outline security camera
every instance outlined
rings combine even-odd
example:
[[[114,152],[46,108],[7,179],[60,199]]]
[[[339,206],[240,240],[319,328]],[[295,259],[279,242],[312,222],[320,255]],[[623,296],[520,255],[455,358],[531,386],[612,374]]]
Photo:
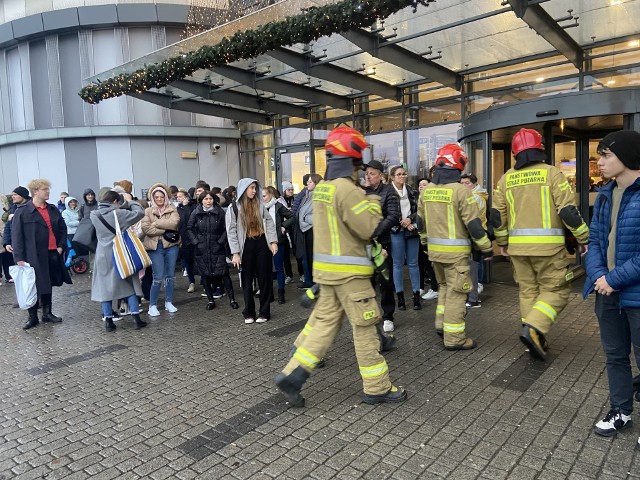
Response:
[[[212,149],[214,153],[220,150],[221,146],[218,144],[213,144],[212,147]]]

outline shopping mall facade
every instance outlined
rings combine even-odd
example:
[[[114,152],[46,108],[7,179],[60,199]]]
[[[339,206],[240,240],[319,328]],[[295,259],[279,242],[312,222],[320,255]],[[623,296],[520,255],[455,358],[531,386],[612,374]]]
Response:
[[[311,172],[324,173],[326,161],[322,147],[328,131],[342,123],[363,130],[371,146],[368,155],[388,165],[404,164],[414,181],[427,174],[440,145],[460,140],[471,157],[470,167],[490,191],[512,162],[509,146],[511,135],[522,126],[541,130],[550,162],[560,167],[576,188],[581,208],[586,217],[600,178],[595,161],[597,143],[607,132],[623,128],[640,130],[640,29],[632,19],[640,18],[640,0],[438,0],[413,12],[410,5],[374,26],[318,38],[315,42],[281,47],[252,58],[197,71],[166,86],[106,100],[94,105],[83,102],[76,93],[88,82],[98,82],[220,42],[223,37],[298,13],[304,8],[337,2],[326,0],[283,0],[181,41],[191,2],[115,2],[104,6],[91,1],[5,1],[0,36],[0,160],[3,192],[37,175],[53,179],[55,190],[69,190],[77,196],[85,186],[98,187],[123,178],[132,178],[138,194],[155,180],[188,187],[201,177],[222,188],[243,176],[257,177],[263,184],[277,185],[288,179],[300,190],[302,175]]]

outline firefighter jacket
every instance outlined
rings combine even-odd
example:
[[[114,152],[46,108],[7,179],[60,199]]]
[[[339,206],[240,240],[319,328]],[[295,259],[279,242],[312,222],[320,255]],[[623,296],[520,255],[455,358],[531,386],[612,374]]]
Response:
[[[494,230],[498,246],[508,247],[511,255],[540,256],[551,256],[565,248],[564,225],[570,230],[580,244],[587,244],[589,231],[576,206],[574,193],[564,174],[556,167],[543,163],[534,163],[517,170],[509,169],[498,182],[493,200],[493,207],[500,216],[500,227]]]
[[[422,244],[428,244],[429,259],[436,262],[447,263],[453,263],[464,258],[468,258],[472,249],[472,242],[481,252],[491,252],[491,243],[483,227],[477,202],[472,192],[458,182],[439,185],[431,184],[421,193],[418,212],[423,220],[423,228],[420,235]]]
[[[382,214],[379,197],[375,195],[366,195],[349,177],[320,182],[313,191],[313,217],[314,229],[313,276],[316,283],[333,285],[342,284],[354,278],[368,278],[374,274],[374,266],[367,252],[374,232],[382,220]]]
[[[472,191],[477,202],[479,207],[480,213],[480,218],[482,222],[484,230],[487,230],[488,196],[487,190],[479,185],[476,185]]]

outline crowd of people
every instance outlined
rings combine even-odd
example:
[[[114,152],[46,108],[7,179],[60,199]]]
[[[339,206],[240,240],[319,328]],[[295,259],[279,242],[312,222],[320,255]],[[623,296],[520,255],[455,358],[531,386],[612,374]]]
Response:
[[[413,187],[402,164],[388,170],[378,159],[363,164],[364,136],[348,126],[331,131],[326,143],[327,169],[324,178],[315,173],[303,176],[304,189],[295,195],[291,181],[284,181],[279,190],[248,177],[223,190],[200,180],[190,189],[156,183],[149,188],[146,200],[134,198],[131,181],[124,180],[96,191],[86,188],[82,202],[62,191],[57,205],[48,203],[52,184],[41,178],[15,188],[5,208],[1,259],[6,280],[11,281],[8,266],[29,264],[35,269],[38,302],[29,309],[25,331],[39,325],[38,309],[42,309],[42,322],[62,322],[52,311],[52,287],[72,282],[63,258],[82,222],[92,223],[98,240],[92,260],[92,300],[100,303],[106,331],[113,332],[120,313],[131,315],[137,330],[149,324],[141,318],[143,298],[147,300],[149,318],[162,316],[159,302],[164,285],[164,312],[175,315],[174,294],[177,259],[188,282],[187,293],[198,294],[198,281],[206,298],[206,310],[216,309],[216,301],[226,295],[232,309],[239,309],[230,270],[238,269],[243,301],[242,318],[245,324],[269,322],[272,302],[285,303],[285,288],[299,275],[300,285],[316,303],[307,323],[294,343],[289,363],[276,377],[276,384],[293,406],[305,405],[300,391],[314,369],[323,366],[326,352],[339,330],[344,312],[352,325],[355,349],[367,403],[400,402],[408,398],[404,387],[392,385],[383,353],[394,344],[394,311],[423,308],[421,300],[436,300],[434,328],[448,351],[476,349],[478,343],[467,335],[465,321],[467,309],[481,307],[483,268],[497,250],[511,262],[519,290],[521,339],[534,359],[545,361],[549,350],[548,335],[566,305],[575,271],[569,263],[566,246],[568,236],[585,259],[587,277],[583,295],[594,293],[611,394],[611,411],[594,427],[597,434],[610,436],[630,425],[634,393],[640,401],[640,377],[632,378],[630,350],[640,351],[640,247],[636,237],[640,222],[640,135],[630,130],[611,133],[600,141],[598,167],[609,182],[599,190],[590,228],[580,215],[571,185],[559,169],[548,164],[540,133],[523,128],[511,139],[515,165],[498,182],[490,205],[488,192],[467,169],[468,159],[461,145],[451,143],[440,148],[429,178],[420,178]],[[123,280],[115,270],[112,251],[119,228],[137,235],[151,259],[151,266]],[[405,265],[408,271],[411,300],[405,299]]]

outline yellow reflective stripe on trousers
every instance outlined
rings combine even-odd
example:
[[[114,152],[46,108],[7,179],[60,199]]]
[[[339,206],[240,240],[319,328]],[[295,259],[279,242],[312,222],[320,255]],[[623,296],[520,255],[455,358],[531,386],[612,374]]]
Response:
[[[542,225],[542,228],[551,228],[551,215],[550,211],[551,205],[550,194],[550,190],[549,186],[543,186],[541,189]]]
[[[546,244],[564,244],[565,240],[564,236],[558,236],[552,235],[554,236],[509,236],[509,244],[533,244],[537,243]]]
[[[311,353],[307,350],[299,346],[293,356],[298,361],[302,364],[310,368],[315,368],[320,359]]]
[[[337,220],[334,209],[333,205],[329,205],[327,209],[327,218],[329,230],[329,234],[331,242],[331,254],[338,256],[341,254],[340,249],[340,245]]]
[[[333,263],[322,262],[314,260],[313,263],[313,269],[321,271],[339,273],[350,273],[368,275],[372,275],[374,272],[374,268],[372,264],[368,266],[360,265],[345,264]]]
[[[533,308],[539,311],[549,318],[553,324],[556,319],[558,314],[556,310],[550,305],[545,302],[539,301],[534,304]]]
[[[363,378],[370,378],[377,377],[383,375],[388,372],[388,364],[384,361],[376,365],[366,367],[362,366],[359,367],[360,373]]]
[[[445,311],[445,305],[443,304],[438,304],[436,308],[436,315],[444,315]]]
[[[448,231],[449,239],[455,239],[456,237],[455,232],[456,234],[455,223],[455,215],[453,205],[449,204],[448,207],[447,211],[448,221]]]
[[[314,328],[307,323],[304,327],[302,332],[304,336],[305,335],[307,336],[311,333],[312,329]]]
[[[463,323],[452,324],[450,323],[444,323],[443,326],[443,330],[444,332],[457,333],[464,332],[465,330],[465,324]]]
[[[515,224],[516,216],[513,194],[511,190],[507,190],[505,195],[507,202],[509,206],[509,215],[510,217],[509,222],[510,226]]]

